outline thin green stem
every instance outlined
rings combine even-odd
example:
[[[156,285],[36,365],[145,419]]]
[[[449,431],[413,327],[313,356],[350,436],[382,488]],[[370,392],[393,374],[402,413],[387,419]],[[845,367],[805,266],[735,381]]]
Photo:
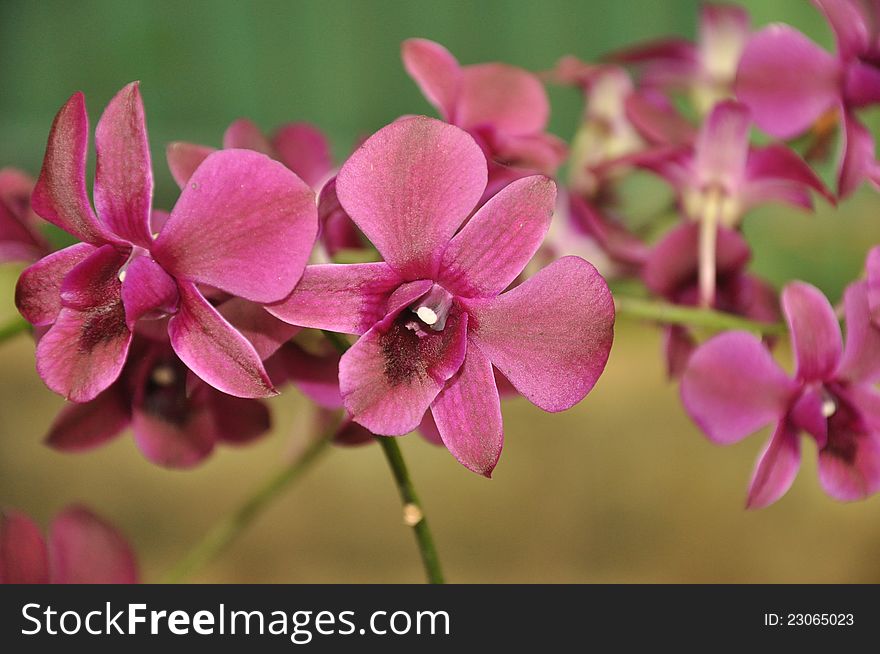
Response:
[[[19,316],[15,316],[1,325],[0,326],[0,343],[4,342],[11,339],[19,334],[27,331],[30,327],[29,323]]]
[[[233,513],[214,526],[164,578],[164,583],[180,583],[190,577],[222,552],[242,533],[246,530],[265,508],[269,506],[286,489],[303,474],[325,449],[332,439],[324,436],[313,443],[294,461],[271,476]]]
[[[428,582],[434,584],[445,583],[434,540],[401,451],[394,437],[380,437],[376,438],[382,448],[393,475],[403,503],[404,522],[413,529]],[[339,334],[324,330],[323,332],[328,339],[341,353],[345,353],[351,345]]]
[[[381,446],[391,469],[403,503],[404,519],[405,523],[413,529],[426,574],[428,582],[432,584],[444,584],[444,579],[435,544],[420,502],[411,479],[400,449],[394,437],[380,437],[376,439]]]
[[[726,330],[744,330],[765,335],[781,335],[788,332],[785,324],[778,322],[760,322],[713,310],[675,305],[669,303],[617,295],[615,299],[617,315],[635,319],[648,320],[666,324],[706,328],[719,331]]]

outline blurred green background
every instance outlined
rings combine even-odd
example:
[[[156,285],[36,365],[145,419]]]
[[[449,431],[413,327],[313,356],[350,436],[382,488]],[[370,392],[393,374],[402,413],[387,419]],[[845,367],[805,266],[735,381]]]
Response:
[[[326,131],[341,158],[355,140],[405,113],[432,113],[399,64],[399,42],[419,35],[443,42],[464,63],[499,60],[542,71],[566,53],[588,59],[638,40],[670,34],[694,35],[698,2],[681,0],[482,0],[387,0],[40,2],[0,1],[0,166],[15,165],[36,174],[53,114],[74,90],[85,91],[94,122],[106,101],[125,83],[140,78],[147,109],[160,207],[172,205],[175,190],[163,161],[164,144],[175,139],[218,145],[224,128],[237,117],[248,116],[266,129],[289,120],[311,120]],[[727,449],[710,445],[683,414],[674,385],[665,381],[656,329],[620,321],[609,367],[593,393],[575,409],[560,415],[545,414],[521,399],[505,404],[506,447],[492,482],[468,473],[445,452],[411,436],[402,440],[452,582],[880,582],[880,498],[844,506],[824,497],[817,485],[813,453],[808,445],[803,470],[788,496],[764,512],[743,511],[746,483],[763,439],[759,436]],[[137,548],[146,580],[155,580],[262,479],[303,447],[313,420],[307,403],[292,389],[272,401],[278,423],[271,436],[252,448],[220,451],[196,472],[168,472],[145,462],[128,435],[90,454],[62,455],[43,447],[41,438],[61,403],[36,377],[29,338],[0,345],[0,504],[25,510],[44,523],[69,501],[83,501],[119,525]],[[229,551],[198,576],[199,581],[260,582],[408,582],[421,580],[420,565],[380,451],[372,447],[331,451]],[[836,210],[823,206],[814,216],[770,207],[749,215],[745,229],[755,249],[754,268],[778,285],[797,277],[817,284],[836,301],[844,285],[861,272],[864,253],[880,239],[877,194],[865,190]],[[746,3],[756,24],[785,20],[827,46],[833,41],[821,15],[803,0],[754,0]],[[574,90],[552,88],[552,131],[568,139],[576,128],[582,100]],[[0,268],[0,318],[11,316],[15,266]]]

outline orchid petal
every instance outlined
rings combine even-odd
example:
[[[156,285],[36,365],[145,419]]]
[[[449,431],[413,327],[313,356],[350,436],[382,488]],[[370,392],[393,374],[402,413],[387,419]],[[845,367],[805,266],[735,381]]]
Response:
[[[857,0],[814,0],[814,2],[825,15],[833,30],[836,38],[838,52],[843,59],[850,59],[866,52],[870,46],[870,35],[868,31],[869,19],[862,10],[861,2]]]
[[[386,306],[389,296],[402,282],[396,271],[383,262],[358,264],[325,264],[308,266],[293,293],[282,302],[266,306],[268,312],[283,321],[297,325],[353,334],[363,334],[387,314]]]
[[[462,67],[461,89],[455,116],[456,124],[466,129],[490,126],[496,130],[517,135],[527,134],[542,131],[548,122],[550,109],[546,91],[537,76],[523,69],[499,63],[488,63]]]
[[[404,66],[408,74],[418,85],[423,94],[446,121],[455,122],[456,108],[462,82],[462,70],[457,60],[445,47],[426,39],[414,38],[405,40],[401,47],[401,54]]]
[[[453,292],[465,296],[494,296],[501,292],[515,279],[538,250],[549,227],[554,209],[556,190],[554,182],[544,176],[531,176],[513,182],[489,200],[451,241],[443,256],[438,282]]]
[[[57,450],[67,452],[78,452],[90,450],[109,441],[119,435],[131,421],[130,402],[124,389],[118,384],[113,384],[91,401],[83,403],[72,403],[65,405],[53,422],[45,439],[46,444]]]
[[[465,357],[467,338],[467,313],[450,314],[444,330],[421,338],[404,323],[402,318],[392,314],[365,334],[341,358],[339,368],[340,389],[345,407],[354,420],[377,435],[397,436],[411,432],[418,427],[425,413],[446,383],[460,368]]]
[[[208,396],[209,408],[214,418],[217,439],[225,444],[237,446],[248,444],[266,434],[271,427],[271,416],[268,408],[262,400],[239,398],[227,395],[211,389]]]
[[[838,177],[838,192],[841,198],[845,198],[853,193],[865,179],[871,177],[877,167],[875,152],[874,138],[870,131],[849,112],[845,112],[843,119],[843,149]]]
[[[243,149],[255,151],[270,157],[274,157],[274,151],[269,141],[262,132],[252,121],[243,118],[235,121],[228,127],[223,136],[223,145],[224,149]]]
[[[272,146],[280,161],[313,188],[317,189],[328,176],[333,168],[333,161],[330,145],[323,133],[315,127],[307,123],[290,123],[279,128],[272,137]]]
[[[782,294],[782,304],[791,335],[792,346],[796,356],[798,378],[808,382],[829,379],[837,368],[842,354],[842,341],[839,324],[831,304],[821,292],[811,285],[801,282],[792,282],[785,287]]]
[[[99,245],[115,239],[97,218],[90,204],[86,188],[86,162],[88,147],[88,121],[83,94],[78,92],[73,95],[59,111],[54,120],[49,136],[43,165],[32,196],[32,207],[38,215],[82,241]]]
[[[491,361],[474,343],[470,342],[461,368],[436,398],[431,406],[431,412],[444,444],[459,462],[473,472],[489,478],[500,456],[503,444],[503,430],[499,396],[495,384]]]
[[[681,395],[684,406],[690,416],[712,441],[721,444],[735,443],[774,421],[779,421],[786,413],[798,387],[777,364],[760,340],[746,332],[725,332],[707,341],[691,355],[681,383]]]
[[[469,135],[456,127],[426,117],[413,117],[399,120],[378,131],[355,152],[338,173],[336,190],[342,206],[382,255],[385,261],[400,274],[408,279],[431,278],[436,273],[444,247],[481,197],[487,181],[487,164],[482,151]]]
[[[171,142],[166,148],[166,158],[172,177],[180,188],[184,188],[195,171],[204,160],[217,149],[214,148],[185,142]]]
[[[267,364],[273,366],[273,370],[279,367],[283,372],[283,379],[292,383],[297,389],[322,408],[333,409],[341,408],[343,404],[339,388],[339,365],[340,355],[334,352],[320,356],[306,351],[295,343],[289,343],[279,350]]]
[[[124,270],[121,294],[129,329],[133,329],[138,320],[155,312],[170,314],[176,310],[178,299],[177,283],[148,255],[141,255],[134,258]]]
[[[749,489],[747,507],[751,509],[763,508],[775,502],[783,496],[791,486],[797,474],[800,464],[800,444],[796,429],[786,421],[782,419],[758,460]]]
[[[838,395],[837,411],[829,418],[828,443],[819,450],[819,481],[826,493],[841,501],[851,501],[863,499],[880,490],[880,393],[867,386],[855,385]]]
[[[180,294],[180,305],[178,313],[169,321],[169,334],[174,351],[192,371],[211,386],[231,395],[252,398],[265,397],[277,394],[253,345],[249,342],[212,307],[192,284],[181,284],[179,288]]]
[[[133,552],[123,536],[111,525],[84,508],[73,506],[66,509],[55,518],[49,530],[49,551],[52,582],[60,584],[132,584],[138,581],[137,565]]]
[[[748,109],[743,105],[734,101],[724,101],[715,105],[697,136],[694,157],[694,168],[705,184],[719,184],[728,189],[737,189],[744,175],[749,148],[749,132],[750,118]]]
[[[180,197],[151,252],[159,264],[177,278],[207,284],[250,300],[263,303],[277,301],[289,294],[301,276],[317,235],[317,212],[313,191],[284,166],[260,154],[245,150],[223,150],[210,155],[195,172]]]
[[[826,111],[837,103],[840,95],[839,84],[840,68],[837,60],[798,31],[786,25],[775,24],[756,32],[749,41],[742,56],[736,82],[736,96],[751,109],[754,121],[761,129],[778,138],[790,138],[803,132]]]
[[[300,329],[276,318],[259,305],[240,298],[232,298],[219,306],[218,311],[227,321],[253,345],[262,360],[266,360],[295,335]]]
[[[743,199],[748,208],[769,201],[778,201],[799,206],[810,208],[812,204],[808,190],[812,190],[823,196],[829,203],[834,204],[835,200],[833,195],[805,161],[789,148],[782,145],[777,144],[759,148],[752,148],[749,153],[746,165],[746,183],[742,191]]]
[[[49,570],[47,548],[39,528],[29,517],[16,511],[0,510],[0,584],[45,584],[49,582]]]
[[[149,145],[145,122],[144,109],[137,81],[122,89],[109,103],[96,127],[95,142],[97,157],[94,190],[95,207],[103,223],[117,236],[129,242],[148,248],[152,242],[149,220],[153,193],[153,181]]]
[[[606,364],[613,338],[614,310],[612,298],[605,281],[592,265],[577,257],[568,256],[556,261],[519,286],[497,297],[461,301],[473,320],[471,327],[473,340],[508,380],[530,401],[546,411],[563,411],[583,399],[596,383]]]
[[[94,246],[84,243],[80,243],[50,254],[25,269],[19,277],[15,292],[15,303],[21,315],[33,325],[38,326],[48,325],[54,322],[61,309],[61,287],[64,279],[71,270],[84,261],[97,250]]]
[[[863,281],[851,284],[845,291],[844,298],[846,321],[846,342],[842,358],[837,372],[835,376],[855,382],[874,383],[880,379],[880,329],[872,323],[868,299],[868,284]]]

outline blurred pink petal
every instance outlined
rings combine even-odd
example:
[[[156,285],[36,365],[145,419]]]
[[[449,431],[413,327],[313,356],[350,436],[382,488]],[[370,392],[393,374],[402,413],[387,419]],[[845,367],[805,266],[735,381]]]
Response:
[[[52,582],[60,584],[129,584],[138,582],[137,564],[132,551],[123,536],[112,526],[84,508],[74,506],[66,509],[56,517],[50,528],[48,542]]]
[[[49,582],[49,569],[47,549],[42,535],[38,527],[29,517],[16,511],[0,510],[0,584],[45,584]]]
[[[787,25],[773,24],[755,33],[748,42],[742,57],[736,83],[736,96],[751,109],[754,120],[759,127],[774,136],[781,138],[790,138],[803,132],[826,111],[838,102],[840,94],[840,67],[836,58],[820,48],[801,33]]]
[[[271,426],[271,416],[268,408],[265,403],[259,400],[233,397],[209,388],[207,395],[208,406],[213,416],[217,439],[225,444],[239,446],[250,443],[266,434]]]
[[[281,127],[274,133],[271,142],[278,159],[314,189],[318,189],[323,181],[327,178],[333,168],[333,161],[330,145],[323,133],[315,127],[307,123],[289,123]]]
[[[842,340],[838,320],[827,298],[817,288],[802,282],[792,282],[785,287],[782,294],[782,306],[790,329],[792,345],[796,357],[798,378],[807,382],[828,379],[836,370],[842,354]]]
[[[763,508],[775,502],[787,492],[796,477],[800,464],[800,445],[796,429],[783,419],[777,426],[776,430],[758,460],[749,489],[747,507],[751,509]]]
[[[880,330],[871,320],[868,298],[868,283],[863,281],[851,284],[846,290],[844,296],[846,319],[846,342],[843,354],[836,376],[853,382],[874,383],[880,380]]]
[[[488,124],[512,134],[526,134],[543,130],[549,119],[549,102],[544,88],[537,76],[522,69],[498,63],[488,63],[467,66],[462,69],[461,90],[455,116],[455,123],[465,129]]]
[[[83,403],[70,403],[65,405],[53,422],[45,439],[45,443],[54,449],[66,452],[77,452],[90,450],[105,443],[119,435],[131,422],[130,399],[126,390],[118,383],[112,385],[91,401]]]
[[[711,440],[720,444],[733,443],[774,422],[782,420],[799,387],[776,363],[760,340],[745,332],[726,332],[712,338],[696,350],[691,356],[681,381],[681,395],[684,406],[690,416]]]
[[[243,118],[235,121],[228,127],[223,136],[223,149],[242,149],[251,150],[265,155],[270,157],[274,157],[274,151],[271,144],[259,128],[252,121]]]
[[[200,164],[211,154],[217,150],[215,148],[183,142],[171,142],[166,148],[166,156],[168,165],[173,178],[179,187],[183,188]]]
[[[295,335],[300,329],[276,318],[266,311],[264,307],[252,302],[239,298],[233,298],[224,302],[217,307],[220,314],[240,333],[253,345],[261,359],[265,361]]]
[[[725,101],[715,105],[697,136],[694,155],[694,167],[702,179],[722,184],[725,189],[733,190],[739,185],[746,167],[746,162],[749,151],[749,135],[750,117],[748,109],[743,105],[734,101]]]
[[[460,65],[453,55],[441,45],[426,39],[413,38],[404,41],[401,47],[401,54],[405,69],[410,76],[418,85],[424,95],[446,121],[454,122],[456,118],[456,106],[459,100],[462,83],[462,73]]]

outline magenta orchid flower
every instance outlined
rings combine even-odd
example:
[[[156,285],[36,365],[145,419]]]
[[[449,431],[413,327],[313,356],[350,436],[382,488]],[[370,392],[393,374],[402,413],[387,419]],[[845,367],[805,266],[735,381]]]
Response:
[[[716,103],[732,96],[738,65],[750,34],[750,18],[745,8],[734,5],[706,3],[701,7],[697,43],[678,38],[659,40],[637,46],[611,55],[610,59],[620,63],[638,64],[643,66],[639,87],[660,89],[666,92],[686,92],[699,113],[703,115],[709,113]]]
[[[366,141],[339,171],[336,190],[342,206],[385,259],[378,263],[309,266],[296,290],[284,302],[266,307],[278,318],[300,326],[326,329],[361,336],[340,361],[339,376],[343,404],[354,420],[375,434],[397,436],[414,431],[430,408],[444,444],[459,461],[471,470],[489,477],[500,455],[503,439],[500,402],[493,371],[493,365],[530,401],[548,411],[563,411],[580,401],[592,388],[604,368],[612,341],[614,308],[606,283],[590,264],[575,257],[563,258],[512,290],[503,293],[539,248],[552,214],[556,185],[541,175],[516,180],[490,199],[461,227],[483,196],[487,180],[486,158],[473,138],[459,128],[425,117],[410,117],[388,125]]]
[[[700,224],[699,254],[700,303],[705,306],[713,306],[716,283],[716,244],[719,225],[733,229],[738,226],[744,214],[753,207],[768,202],[779,202],[810,210],[813,205],[810,191],[817,192],[833,203],[833,198],[821,181],[804,161],[788,148],[780,144],[758,147],[749,146],[750,115],[745,105],[732,101],[724,101],[715,106],[700,130],[693,145],[660,147],[629,157],[630,162],[653,171],[665,179],[677,192],[680,208],[685,218]]]
[[[0,263],[15,261],[32,262],[49,253],[49,246],[39,229],[39,219],[30,207],[30,197],[35,183],[27,174],[13,168],[2,168],[0,172]]]
[[[776,501],[788,490],[800,466],[799,432],[807,432],[817,443],[820,483],[827,494],[842,501],[862,499],[880,490],[880,393],[873,387],[880,377],[880,333],[871,325],[865,282],[853,283],[845,293],[847,340],[843,348],[838,320],[829,302],[815,287],[797,281],[784,288],[782,300],[797,364],[794,378],[788,376],[774,361],[760,340],[745,332],[728,332],[710,339],[692,355],[682,380],[681,395],[688,413],[712,441],[721,444],[734,443],[765,426],[775,424],[774,433],[758,461],[749,490],[748,506],[759,509]]]
[[[247,150],[227,150],[212,154],[196,169],[167,220],[151,208],[153,183],[143,107],[136,82],[121,90],[109,104],[96,128],[97,165],[94,188],[95,214],[86,192],[85,168],[88,139],[88,120],[82,93],[74,94],[57,115],[49,137],[45,161],[32,198],[35,212],[83,242],[47,256],[24,271],[16,289],[16,303],[23,316],[35,326],[50,327],[37,346],[37,371],[51,389],[77,403],[94,399],[120,377],[137,323],[170,314],[167,327],[171,346],[187,367],[216,389],[240,397],[262,397],[276,393],[253,345],[228,323],[202,293],[205,287],[260,303],[277,301],[288,295],[301,276],[318,229],[313,191],[287,168],[263,155]]]
[[[552,176],[566,157],[566,145],[558,138],[545,132],[549,120],[550,106],[545,89],[537,76],[523,69],[500,63],[487,63],[462,66],[446,48],[430,40],[414,38],[402,42],[401,54],[406,71],[418,85],[426,99],[435,107],[444,120],[469,132],[483,149],[490,164],[487,197],[514,179],[537,172]]]
[[[16,511],[0,510],[0,584],[124,584],[139,583],[136,559],[125,538],[112,526],[84,507],[70,506],[63,510],[52,522],[46,540],[38,527],[28,516]]]
[[[850,195],[865,178],[880,187],[880,168],[875,158],[873,136],[855,116],[856,110],[880,103],[880,7],[875,2],[858,0],[813,0],[823,12],[835,33],[838,56],[831,55],[794,28],[783,24],[773,24],[757,32],[750,40],[742,57],[736,85],[737,96],[752,109],[756,125],[773,136],[785,139],[799,135],[830,111],[839,111],[842,120],[844,144],[838,175],[838,194],[842,197]]]

